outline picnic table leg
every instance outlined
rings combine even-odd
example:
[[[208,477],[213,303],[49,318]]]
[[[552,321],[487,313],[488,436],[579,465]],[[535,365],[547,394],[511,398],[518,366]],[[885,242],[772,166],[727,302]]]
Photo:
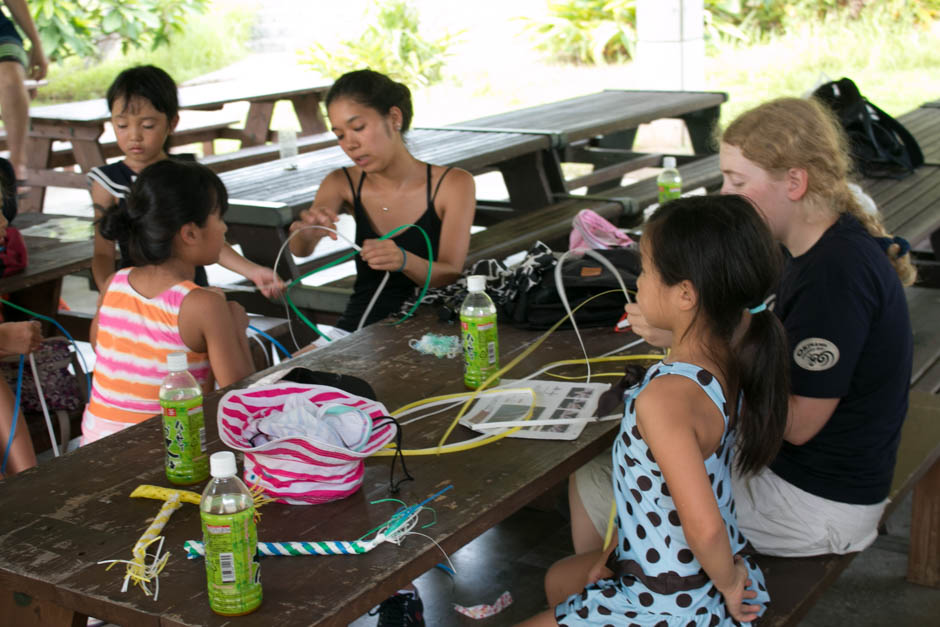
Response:
[[[695,155],[701,155],[715,154],[716,148],[713,138],[713,132],[720,115],[720,106],[693,112],[680,116],[685,123],[688,130]]]
[[[48,169],[51,156],[52,140],[47,138],[27,136],[26,148],[27,168],[29,172],[28,177],[31,182],[36,178],[35,172]],[[26,213],[33,212],[42,212],[45,192],[45,187],[37,183],[34,185],[30,184],[30,189],[23,198],[19,200],[18,207],[20,212]]]
[[[49,627],[53,626],[70,627],[86,627],[88,616],[61,606],[51,601],[41,600],[31,596],[4,588],[0,594],[0,616],[3,616],[4,624],[13,625],[20,627]]]
[[[241,147],[245,147],[264,144],[267,140],[275,102],[271,101],[252,101],[249,110],[241,143]]]
[[[914,489],[907,580],[913,583],[940,589],[940,460],[936,460],[928,473],[919,480]]]
[[[558,158],[552,150],[544,150],[516,157],[499,164],[510,199],[510,203],[514,210],[524,212],[542,208],[555,202],[554,193],[567,193]]]
[[[327,129],[320,107],[320,96],[317,94],[307,94],[292,97],[291,101],[293,105],[295,113],[300,123],[303,136],[324,133]]]
[[[79,165],[83,173],[89,172],[92,168],[100,166],[106,163],[101,147],[98,141],[98,137],[92,138],[77,138],[72,141],[72,148],[76,163]]]

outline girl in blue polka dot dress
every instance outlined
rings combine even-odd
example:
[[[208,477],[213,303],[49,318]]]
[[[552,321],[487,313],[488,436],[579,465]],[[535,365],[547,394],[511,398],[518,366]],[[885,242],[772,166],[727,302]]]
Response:
[[[787,418],[788,368],[785,332],[777,317],[767,310],[764,301],[777,284],[782,260],[768,228],[752,205],[739,195],[684,198],[664,204],[647,223],[641,243],[642,272],[638,280],[637,302],[647,320],[677,337],[667,358],[645,371],[629,370],[624,382],[625,413],[612,451],[616,534],[606,550],[572,556],[553,565],[546,577],[546,591],[551,609],[531,619],[525,625],[654,625],[664,627],[734,625],[755,620],[769,600],[761,570],[742,552],[747,542],[736,526],[730,479],[732,461],[745,473],[756,471],[772,460],[780,445]]]

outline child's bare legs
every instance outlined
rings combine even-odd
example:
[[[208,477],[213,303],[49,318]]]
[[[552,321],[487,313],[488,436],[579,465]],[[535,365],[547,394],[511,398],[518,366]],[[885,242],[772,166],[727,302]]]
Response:
[[[547,610],[529,619],[518,624],[517,627],[557,627],[557,622],[554,617],[554,610]]]
[[[545,578],[545,587],[546,595],[550,609],[535,616],[520,624],[520,627],[553,627],[557,625],[554,615],[554,608],[572,595],[580,592],[587,586],[589,574],[598,563],[603,553],[600,549],[586,553],[578,554],[563,559],[550,566]]]
[[[597,551],[603,548],[603,539],[597,531],[585,507],[578,491],[576,476],[572,474],[569,478],[568,494],[572,539],[575,553],[579,554]]]
[[[20,413],[14,438],[10,450],[4,477],[10,477],[37,464],[36,458],[28,427],[22,414]],[[15,396],[5,380],[0,379],[0,456],[6,449],[10,432],[12,425],[13,411]]]

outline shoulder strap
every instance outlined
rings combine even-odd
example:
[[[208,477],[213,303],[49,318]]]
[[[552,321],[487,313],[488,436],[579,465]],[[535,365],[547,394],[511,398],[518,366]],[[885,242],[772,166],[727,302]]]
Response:
[[[876,113],[881,124],[889,130],[897,134],[903,144],[908,162],[898,164],[911,170],[915,169],[924,163],[924,157],[917,141],[905,127],[891,116],[866,99],[865,102],[866,106]]]
[[[448,166],[442,174],[439,179],[434,189],[433,194],[429,196],[429,205],[433,204],[437,194],[445,177],[453,168],[453,166]],[[430,192],[430,165],[428,165],[428,170],[429,194]]]

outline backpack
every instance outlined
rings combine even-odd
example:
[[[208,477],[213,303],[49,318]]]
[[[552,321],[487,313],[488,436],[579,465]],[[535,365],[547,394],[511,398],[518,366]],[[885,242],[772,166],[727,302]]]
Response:
[[[563,265],[561,275],[569,305],[573,309],[588,299],[604,292],[611,292],[597,297],[574,314],[579,327],[615,325],[624,312],[625,299],[617,279],[606,267],[591,257],[585,256],[580,258],[569,258]],[[520,292],[515,300],[504,305],[500,313],[516,326],[533,329],[547,329],[563,317],[566,312],[556,285],[554,263],[541,274],[539,283],[524,292]],[[617,268],[626,287],[631,290],[636,290],[636,280],[640,272],[640,255],[635,248],[614,248],[594,251],[604,257]],[[559,328],[571,328],[571,321],[567,321]]]
[[[847,134],[851,153],[857,169],[863,176],[871,178],[903,178],[925,162],[917,142],[907,129],[893,118],[863,97],[854,82],[849,77],[823,84],[814,91],[813,95],[832,109]]]

